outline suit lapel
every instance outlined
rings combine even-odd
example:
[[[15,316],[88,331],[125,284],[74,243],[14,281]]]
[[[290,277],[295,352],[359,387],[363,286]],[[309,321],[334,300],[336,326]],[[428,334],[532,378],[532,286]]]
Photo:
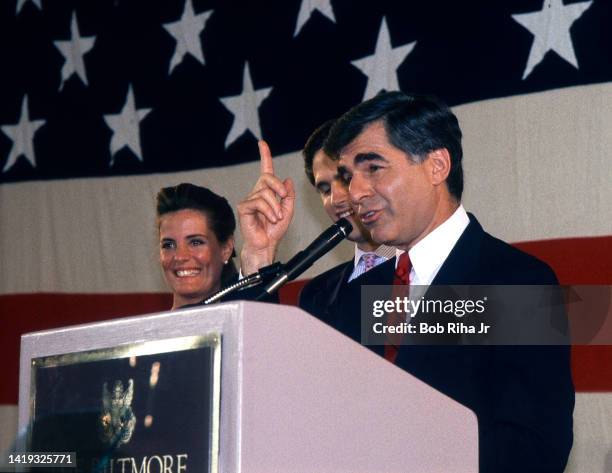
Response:
[[[346,284],[352,272],[354,265],[354,259],[346,262],[338,273],[338,277],[333,280],[330,280],[330,284],[328,288],[328,305],[337,302],[339,297],[340,292],[344,284]]]
[[[432,282],[432,285],[444,285],[465,284],[474,281],[475,274],[481,247],[484,231],[476,219],[472,214],[469,214],[470,222],[453,248]]]

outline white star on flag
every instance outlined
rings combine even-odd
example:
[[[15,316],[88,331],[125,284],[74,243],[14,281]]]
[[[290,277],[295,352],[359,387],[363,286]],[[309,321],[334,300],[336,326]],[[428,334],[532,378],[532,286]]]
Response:
[[[59,89],[61,91],[65,83],[75,72],[87,87],[88,84],[83,56],[89,52],[93,48],[95,41],[95,36],[91,37],[81,37],[78,26],[76,12],[73,12],[71,23],[71,38],[67,41],[54,41],[54,44],[59,50],[65,58],[65,62],[62,68],[62,80]]]
[[[390,91],[399,90],[399,85],[397,77],[397,69],[404,61],[416,44],[416,41],[394,48],[391,45],[391,40],[385,17],[383,18],[374,54],[357,60],[351,61],[352,64],[358,68],[368,77],[368,81],[363,100],[373,97],[382,90]]]
[[[200,36],[205,27],[207,21],[214,11],[211,10],[195,15],[191,2],[186,0],[184,10],[180,20],[163,24],[164,28],[173,36],[176,41],[176,47],[169,66],[169,74],[171,74],[175,67],[182,62],[186,55],[189,53],[203,65],[206,64],[201,45]]]
[[[29,1],[38,7],[39,10],[42,10],[41,1],[42,0],[17,0],[16,11],[16,15],[18,15],[22,9],[25,4]]]
[[[15,125],[5,125],[0,128],[4,134],[8,136],[13,142],[11,150],[2,172],[6,172],[16,163],[19,156],[23,156],[30,162],[33,167],[36,167],[36,162],[33,141],[34,136],[39,128],[45,124],[45,120],[30,120],[28,106],[28,98],[26,94],[22,101],[22,105],[20,115],[18,121]]]
[[[298,35],[304,25],[310,18],[313,12],[317,10],[323,15],[330,19],[332,22],[336,22],[331,4],[331,0],[302,0],[297,20],[296,28],[294,34],[294,38]]]
[[[546,0],[541,11],[536,12],[512,15],[513,19],[532,33],[535,37],[531,47],[526,67],[522,76],[524,80],[544,58],[547,52],[551,50],[578,69],[578,62],[576,58],[570,33],[570,29],[573,24],[591,5],[593,1],[563,5],[561,0]]]
[[[141,148],[140,135],[140,123],[151,110],[150,108],[136,109],[134,96],[131,84],[128,91],[125,103],[120,113],[104,115],[104,119],[113,132],[113,134],[110,145],[111,160],[109,166],[114,165],[114,157],[117,152],[125,146],[128,147],[141,162],[143,161]]]
[[[225,149],[246,131],[250,130],[257,139],[261,138],[261,132],[258,108],[270,93],[272,87],[255,90],[253,86],[249,70],[248,61],[245,65],[243,79],[243,87],[241,95],[219,98],[223,104],[234,116],[234,120],[229,133],[225,141]]]

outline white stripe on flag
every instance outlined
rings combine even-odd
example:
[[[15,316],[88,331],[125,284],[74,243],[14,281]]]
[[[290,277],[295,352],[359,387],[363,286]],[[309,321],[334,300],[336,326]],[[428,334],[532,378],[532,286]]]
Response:
[[[476,103],[456,108],[464,134],[466,190],[464,203],[467,209],[475,213],[489,232],[508,241],[603,235],[611,233],[612,198],[610,150],[612,146],[612,82]],[[244,165],[183,173],[96,179],[18,183],[0,185],[0,217],[2,224],[0,243],[0,294],[39,292],[74,292],[97,293],[152,292],[165,290],[158,267],[154,204],[155,193],[160,187],[188,181],[207,186],[226,196],[234,206],[248,193],[258,174],[259,162]],[[294,222],[278,256],[283,261],[305,246],[330,223],[322,210],[318,197],[303,175],[303,166],[299,152],[275,158],[276,173],[282,177],[292,177],[296,183],[298,198]],[[331,257],[326,257],[303,277],[308,277],[351,257],[351,246],[346,244]]]

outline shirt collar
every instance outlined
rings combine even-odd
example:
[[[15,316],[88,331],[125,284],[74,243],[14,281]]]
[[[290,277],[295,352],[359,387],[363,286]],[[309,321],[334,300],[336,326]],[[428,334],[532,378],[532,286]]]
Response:
[[[469,218],[463,206],[461,204],[450,217],[421,240],[413,247],[409,251],[409,255],[418,284],[426,285],[431,284],[438,271],[448,256],[463,232],[469,223]],[[399,257],[403,251],[397,250],[396,256]]]

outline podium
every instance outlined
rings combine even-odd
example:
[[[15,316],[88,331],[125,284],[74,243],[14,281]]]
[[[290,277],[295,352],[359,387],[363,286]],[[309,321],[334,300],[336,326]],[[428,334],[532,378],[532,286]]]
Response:
[[[115,320],[27,334],[22,337],[20,369],[19,428],[26,449],[81,452],[71,442],[83,441],[91,456],[92,441],[108,446],[102,458],[78,468],[108,473],[255,472],[403,472],[478,472],[477,417],[468,409],[297,308],[250,302],[234,302],[217,305]]]

